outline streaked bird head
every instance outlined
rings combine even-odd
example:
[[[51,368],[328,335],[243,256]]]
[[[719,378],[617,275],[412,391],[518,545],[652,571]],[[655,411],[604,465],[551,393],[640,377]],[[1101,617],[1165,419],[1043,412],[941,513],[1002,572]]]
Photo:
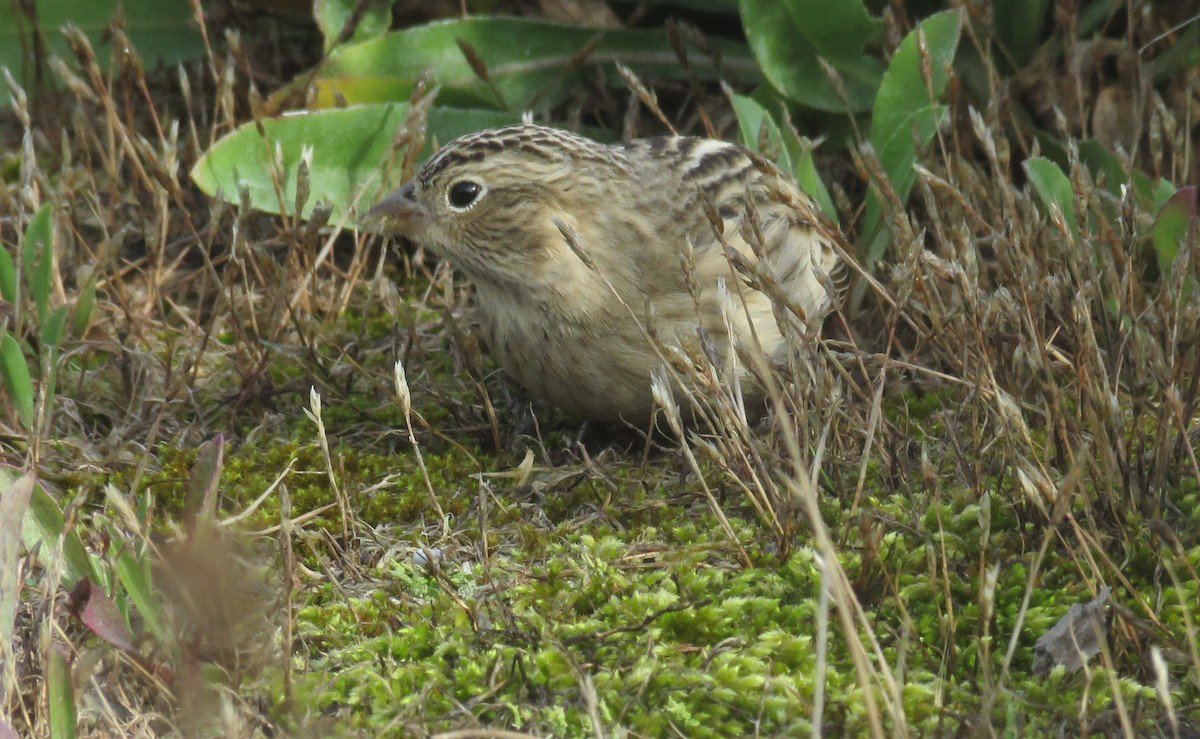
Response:
[[[379,202],[363,218],[378,223],[385,232],[408,238],[445,256],[472,279],[500,283],[529,280],[539,265],[555,255],[547,251],[561,246],[562,238],[555,221],[571,223],[570,213],[590,211],[598,196],[592,183],[612,180],[602,174],[626,164],[607,147],[569,132],[532,125],[517,125],[464,136],[449,143],[426,162],[413,180]]]

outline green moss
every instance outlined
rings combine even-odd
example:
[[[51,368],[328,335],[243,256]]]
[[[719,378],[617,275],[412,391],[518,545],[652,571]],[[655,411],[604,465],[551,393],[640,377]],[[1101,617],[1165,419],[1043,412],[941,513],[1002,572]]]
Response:
[[[703,546],[664,555],[659,567],[640,570],[621,561],[629,552],[621,537],[584,535],[572,542],[556,541],[533,564],[518,556],[504,565],[506,572],[531,570],[546,577],[516,577],[486,605],[488,614],[506,614],[504,629],[472,630],[469,618],[448,594],[419,589],[428,599],[420,603],[400,601],[388,618],[402,626],[377,640],[362,623],[374,611],[371,599],[362,604],[337,603],[320,619],[327,643],[351,621],[341,614],[354,611],[355,634],[344,633],[345,648],[324,649],[327,656],[310,674],[338,673],[322,699],[359,707],[371,714],[363,726],[421,717],[427,721],[489,691],[499,676],[502,686],[479,717],[525,725],[570,736],[590,734],[580,687],[583,674],[589,676],[600,699],[599,712],[643,734],[686,726],[696,736],[724,736],[753,730],[756,724],[782,733],[806,727],[803,697],[813,691],[807,677],[813,666],[811,590],[815,581],[809,565],[799,566],[806,576],[798,582],[796,565],[771,576],[761,571],[734,572],[702,554]],[[400,580],[411,597],[413,578],[429,577],[414,569]],[[710,549],[722,549],[718,541],[692,531]],[[656,532],[641,529],[635,533],[643,540]],[[557,706],[551,711],[536,709],[542,702]],[[793,592],[802,583],[804,594]]]
[[[389,726],[425,733],[476,724],[565,737],[594,735],[589,701],[603,725],[643,736],[797,735],[811,733],[817,693],[823,690],[822,722],[827,731],[861,735],[870,729],[865,696],[836,610],[821,614],[824,575],[802,519],[792,540],[782,547],[717,463],[702,460],[701,472],[754,565],[745,568],[696,481],[681,481],[675,457],[609,454],[601,465],[549,466],[541,455],[527,479],[513,481],[525,448],[494,454],[463,435],[443,434],[435,419],[449,417],[443,403],[415,394],[423,473],[397,404],[351,387],[342,397],[330,392],[321,411],[330,445],[328,464],[311,420],[297,412],[274,437],[227,447],[219,490],[222,516],[243,511],[284,472],[294,517],[337,502],[330,474],[348,501],[349,541],[337,505],[304,524],[296,549],[302,579],[294,594],[293,704],[289,713],[277,672],[264,677],[275,717],[299,733],[308,725],[303,714],[331,717],[318,733],[370,733]],[[901,712],[913,735],[943,735],[971,729],[985,692],[997,684],[1014,629],[1021,625],[1003,687],[994,691],[991,723],[1022,734],[1072,733],[1080,718],[1112,708],[1111,682],[1104,671],[1031,677],[1035,641],[1097,586],[1069,525],[1059,529],[1030,588],[1031,572],[1046,529],[1045,512],[1016,478],[1011,457],[965,461],[949,451],[947,435],[979,443],[961,409],[968,393],[956,389],[905,394],[885,405],[887,455],[828,462],[819,507],[867,625],[858,634],[874,666],[876,643],[898,683]],[[1164,515],[1183,541],[1184,557],[1172,561],[1178,583],[1163,571],[1163,547],[1148,508],[1122,520],[1129,537],[1108,550],[1136,591],[1115,595],[1137,614],[1143,601],[1173,641],[1187,643],[1186,613],[1200,598],[1200,587],[1182,565],[1200,568],[1200,499],[1193,479],[1163,493]],[[196,452],[163,446],[143,482],[166,520],[180,515]],[[1157,706],[1144,666],[1118,644],[1113,657],[1122,700]],[[346,316],[331,331],[383,337],[402,320],[376,312],[368,317]],[[1067,511],[1076,525],[1089,525],[1097,507],[1096,481],[1085,479]],[[449,352],[423,356],[422,377],[453,384]],[[276,525],[281,510],[272,495],[241,525],[252,530]],[[419,566],[404,545],[437,547],[441,554],[437,573]],[[539,444],[551,450],[573,447],[575,429],[548,431]],[[1200,698],[1194,685],[1173,674],[1175,705],[1192,705]],[[370,357],[376,373],[391,374],[386,351]],[[276,382],[299,380],[305,369],[279,368]],[[827,628],[823,668],[818,668],[821,617]],[[880,707],[889,701],[878,681],[869,687]],[[1034,453],[1051,447],[1034,431]],[[438,522],[429,489],[448,518]]]

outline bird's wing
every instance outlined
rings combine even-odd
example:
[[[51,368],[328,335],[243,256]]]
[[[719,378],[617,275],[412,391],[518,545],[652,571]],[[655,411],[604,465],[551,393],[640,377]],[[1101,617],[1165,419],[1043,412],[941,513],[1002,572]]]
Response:
[[[691,175],[695,195],[688,237],[694,248],[698,282],[713,284],[719,276],[729,279],[731,271],[747,285],[776,300],[781,300],[807,322],[822,314],[831,303],[840,300],[845,291],[847,271],[836,246],[841,234],[824,219],[813,200],[799,190],[774,166],[733,145],[712,153],[723,160],[721,169],[709,167],[710,176]],[[704,174],[703,160],[695,165],[693,172]]]

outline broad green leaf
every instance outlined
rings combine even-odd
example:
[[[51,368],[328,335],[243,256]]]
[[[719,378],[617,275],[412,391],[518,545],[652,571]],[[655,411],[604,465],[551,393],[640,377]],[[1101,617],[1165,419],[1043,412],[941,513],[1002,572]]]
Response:
[[[1177,191],[1177,189],[1174,184],[1165,178],[1160,178],[1152,189],[1149,201],[1149,210],[1155,211],[1163,206]]]
[[[103,61],[107,55],[102,43],[109,23],[121,9],[125,31],[140,54],[145,68],[150,69],[203,55],[205,51],[202,39],[194,23],[194,17],[189,0],[94,0],[90,2],[67,2],[60,0],[56,2],[36,2],[38,24],[46,42],[47,51],[67,59],[74,58],[60,30],[67,23],[77,25],[97,48],[97,56]],[[32,28],[28,18],[16,8],[18,3],[0,1],[0,67],[7,67],[22,86],[29,90],[36,80],[35,71],[37,62],[31,58]],[[7,87],[0,83],[0,105],[8,105],[10,101]]]
[[[881,79],[883,65],[879,60],[864,53],[864,45],[882,31],[881,19],[870,16],[860,0],[742,0],[739,5],[743,24],[751,49],[765,76],[775,88],[792,101],[803,106],[829,112],[861,112],[869,109]],[[843,101],[820,64],[822,58],[838,72],[844,84],[847,100]]]
[[[52,213],[50,203],[45,203],[37,212],[30,221],[24,234],[22,256],[23,261],[22,268],[36,308],[36,315],[39,322],[45,321],[52,281],[54,261]]]
[[[44,567],[51,568],[61,539],[64,574],[68,589],[84,579],[97,583],[103,582],[96,571],[78,534],[73,530],[66,530],[64,516],[58,504],[40,486],[36,486],[31,497],[30,504],[23,521],[22,534],[27,549],[37,551],[39,560]]]
[[[1079,160],[1086,165],[1094,178],[1099,179],[1103,175],[1103,186],[1111,195],[1120,196],[1122,185],[1133,184],[1139,198],[1148,198],[1152,190],[1150,178],[1140,172],[1127,173],[1121,162],[1107,147],[1095,140],[1077,141]],[[1050,156],[1061,165],[1065,160],[1052,155]]]
[[[825,214],[836,222],[837,214],[827,190],[816,171],[813,161],[811,144],[797,139],[792,132],[777,124],[767,109],[752,98],[735,94],[730,100],[737,116],[741,141],[747,148],[773,158],[778,166],[793,177],[802,190],[814,198]],[[763,151],[759,141],[764,133],[770,151]]]
[[[874,102],[870,140],[901,203],[906,201],[916,178],[914,166],[918,150],[928,144],[946,114],[946,107],[938,103],[945,90],[958,43],[962,20],[961,11],[945,11],[926,18],[908,34],[897,49],[885,74]],[[872,245],[867,260],[874,261],[883,254],[879,246],[888,243],[876,237],[883,201],[873,189],[867,199],[863,226],[864,241]],[[928,80],[922,70],[922,55],[917,40],[923,37],[930,64]]]
[[[901,42],[884,76],[873,106],[871,139],[898,193],[903,199],[915,178],[912,165],[915,160],[913,129],[919,130],[922,144],[929,142],[946,109],[938,103],[949,80],[950,69],[957,47],[961,25],[960,11],[945,11],[925,19]],[[926,80],[921,68],[921,54],[918,47],[918,39],[922,35],[929,51],[930,79]],[[907,187],[897,186],[897,177],[910,183]]]
[[[32,430],[35,421],[34,390],[30,372],[20,345],[12,335],[5,333],[0,338],[0,372],[3,376],[8,393],[16,409],[20,422],[26,430]]]
[[[1121,161],[1104,145],[1094,140],[1081,140],[1077,144],[1080,159],[1089,169],[1094,177],[1104,176],[1104,186],[1111,194],[1120,197],[1122,185],[1132,185],[1136,196],[1142,207],[1148,210],[1157,211],[1176,190],[1173,184],[1164,178],[1155,180],[1140,170],[1135,169],[1127,172]],[[1061,164],[1063,160],[1057,160]]]
[[[1080,236],[1074,206],[1074,196],[1070,180],[1064,172],[1051,160],[1041,157],[1033,157],[1025,161],[1024,166],[1027,175],[1039,197],[1049,207],[1058,207],[1075,243],[1079,243]]]
[[[504,109],[517,112],[550,108],[595,77],[596,66],[616,82],[615,63],[622,62],[641,76],[678,78],[681,73],[680,64],[670,45],[665,30],[594,30],[517,18],[478,17],[441,21],[397,31],[375,39],[335,49],[311,80],[312,96],[302,95],[314,107],[322,108],[363,103],[408,101],[419,78],[428,73],[431,85],[440,87],[439,105]],[[721,75],[730,82],[753,83],[760,79],[759,69],[744,44],[716,39],[712,42],[721,51]],[[688,58],[694,71],[701,77],[713,78],[717,73],[708,57],[693,49]],[[481,80],[459,46],[465,42],[486,68],[490,83]],[[308,75],[300,75],[298,83],[272,97],[273,108],[297,94],[297,86],[309,82]]]
[[[324,47],[326,52],[332,49],[357,3],[357,0],[315,0],[313,5],[314,17],[324,38]],[[353,35],[345,43],[359,42],[384,35],[390,29],[392,0],[379,0],[369,6],[355,28]]]
[[[1138,169],[1130,169],[1127,161],[1122,161],[1109,148],[1097,141],[1089,139],[1077,141],[1078,160],[1087,166],[1092,176],[1098,180],[1103,177],[1102,185],[1114,196],[1121,197],[1122,186],[1131,184],[1140,207],[1151,212],[1156,212],[1177,189],[1167,178],[1153,178]],[[1061,140],[1047,131],[1039,129],[1034,131],[1035,140],[1043,156],[1065,170],[1069,165],[1069,155]]]
[[[1152,239],[1161,273],[1165,275],[1169,274],[1181,248],[1191,240],[1196,240],[1198,229],[1197,189],[1193,186],[1187,186],[1180,189],[1164,203],[1156,216],[1152,232]]]
[[[203,192],[237,203],[242,187],[248,191],[252,207],[272,213],[290,213],[294,210],[297,169],[304,147],[311,147],[310,196],[302,214],[307,217],[318,200],[332,206],[336,217],[343,213],[364,211],[385,191],[400,182],[382,182],[384,164],[395,136],[404,124],[410,107],[406,104],[376,104],[291,114],[261,121],[267,137],[265,141],[252,121],[245,124],[215,143],[198,161],[190,175]],[[520,121],[518,115],[493,111],[432,108],[427,115],[428,139],[442,144],[463,134]],[[279,171],[283,186],[283,198],[277,197],[270,172]],[[276,150],[281,158],[274,162]]]

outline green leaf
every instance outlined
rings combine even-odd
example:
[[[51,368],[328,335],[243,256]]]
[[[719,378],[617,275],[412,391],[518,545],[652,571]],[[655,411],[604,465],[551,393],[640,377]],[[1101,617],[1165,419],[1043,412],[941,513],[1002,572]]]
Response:
[[[767,109],[757,101],[750,97],[735,95],[730,99],[738,119],[740,138],[743,145],[752,150],[772,158],[779,167],[792,176],[803,191],[813,197],[826,215],[836,221],[837,214],[827,190],[816,170],[813,162],[811,142],[798,139],[791,131],[776,123]],[[763,133],[766,137],[767,152],[760,145]]]
[[[1033,157],[1025,161],[1024,167],[1028,177],[1038,195],[1047,206],[1058,208],[1070,231],[1073,241],[1078,245],[1080,236],[1075,214],[1073,190],[1069,179],[1059,166],[1050,160],[1042,157]]]
[[[297,114],[261,121],[266,135],[265,142],[252,121],[243,125],[217,142],[200,158],[190,175],[203,192],[237,203],[241,187],[247,189],[252,207],[272,213],[290,213],[294,210],[297,169],[304,147],[312,147],[312,162],[309,170],[310,196],[303,215],[308,216],[318,200],[333,206],[335,216],[366,209],[383,193],[401,183],[382,181],[383,170],[393,139],[404,124],[410,107],[406,104],[375,104]],[[501,112],[432,108],[427,115],[428,138],[443,143],[472,131],[519,122],[518,115]],[[278,170],[283,181],[283,197],[279,198],[272,183],[273,153],[278,149],[282,157]]]
[[[862,112],[869,108],[880,83],[883,66],[879,60],[864,53],[864,45],[882,31],[882,20],[869,15],[860,0],[742,0],[739,5],[743,24],[752,51],[769,82],[790,100],[803,106],[829,112]],[[822,58],[838,72],[844,83],[847,101],[842,100],[820,64]]]
[[[74,739],[76,732],[77,717],[71,673],[70,657],[66,647],[55,641],[50,647],[46,677],[47,696],[50,719],[49,726],[51,739]]]
[[[738,0],[643,0],[642,4],[649,6],[673,6],[692,11],[699,10],[711,13],[736,13],[738,8]]]
[[[838,223],[838,214],[831,197],[817,170],[812,153],[814,149],[812,142],[806,139],[797,140],[789,136],[785,138],[785,143],[791,151],[793,166],[792,173],[796,181],[805,192],[814,198],[824,214],[834,223]]]
[[[1181,30],[1169,47],[1150,62],[1151,79],[1156,86],[1185,74],[1200,65],[1200,26],[1194,20]]]
[[[1107,147],[1095,140],[1083,140],[1077,142],[1079,160],[1087,166],[1093,177],[1099,180],[1103,175],[1103,186],[1110,194],[1120,197],[1122,186],[1132,183],[1139,198],[1148,198],[1152,189],[1150,178],[1140,172],[1127,173],[1121,162]],[[1066,159],[1054,158],[1061,163]]]
[[[1113,195],[1119,197],[1123,186],[1131,185],[1140,205],[1147,210],[1157,210],[1176,189],[1166,178],[1161,178],[1156,181],[1142,171],[1134,169],[1128,171],[1120,159],[1101,143],[1094,140],[1080,140],[1077,144],[1080,161],[1086,165],[1095,178],[1099,178],[1103,174],[1105,189]]]
[[[24,234],[22,255],[24,271],[36,309],[36,313],[39,323],[45,320],[52,283],[54,260],[52,211],[49,203],[45,203],[37,212],[30,221]]]
[[[776,162],[782,166],[786,163],[786,169],[790,170],[790,159],[786,150],[782,146],[781,133],[766,108],[748,96],[732,95],[730,101],[739,123],[739,137],[742,144],[752,151],[772,157],[777,157]],[[766,142],[770,148],[765,150],[762,139],[764,132],[767,138]]]
[[[57,384],[57,373],[60,351],[56,345],[44,344],[41,355],[40,380],[42,384],[42,394],[44,398],[43,417],[48,420],[53,418],[55,395]],[[51,324],[57,320],[58,325],[55,331],[60,334],[66,317],[66,308],[59,308],[51,318]]]
[[[41,325],[40,332],[40,339],[43,347],[53,350],[59,348],[67,318],[67,310],[65,306],[61,306],[53,310]]]
[[[12,660],[8,658],[13,642],[13,631],[16,608],[21,599],[20,592],[22,584],[17,578],[21,540],[21,522],[24,518],[35,483],[34,473],[28,472],[17,478],[12,468],[0,466],[0,655],[4,655],[3,669],[10,674],[0,674],[0,684],[11,685],[10,680],[15,679]]]
[[[1180,250],[1191,240],[1196,240],[1198,226],[1197,189],[1193,186],[1187,186],[1180,189],[1165,202],[1157,214],[1152,231],[1152,241],[1157,255],[1160,272],[1164,275],[1169,275]]]
[[[1099,182],[1103,176],[1102,186],[1115,197],[1122,197],[1122,186],[1132,186],[1139,206],[1146,211],[1156,212],[1177,189],[1167,178],[1153,178],[1141,171],[1130,167],[1128,161],[1118,158],[1109,148],[1097,141],[1088,139],[1077,141],[1078,160],[1087,166],[1092,175]],[[1068,167],[1070,158],[1060,139],[1041,129],[1034,132],[1036,142],[1043,155],[1062,168]]]
[[[37,551],[39,562],[48,569],[53,566],[59,549],[60,539],[65,580],[69,583],[68,589],[84,579],[99,583],[103,582],[96,571],[80,538],[73,528],[67,531],[63,514],[57,502],[39,486],[35,486],[23,523],[22,536],[28,550]]]
[[[93,272],[87,279],[77,298],[72,317],[72,329],[74,337],[82,337],[86,334],[94,308],[96,295],[96,276]]]
[[[1158,210],[1178,191],[1174,184],[1165,178],[1160,178],[1153,187],[1150,194],[1149,203],[1149,210]]]
[[[962,21],[961,11],[951,10],[929,16],[908,34],[897,49],[885,74],[874,102],[870,140],[900,201],[905,203],[916,178],[914,166],[918,150],[928,144],[946,114],[946,107],[938,103],[945,91],[958,42]],[[882,253],[878,245],[887,243],[876,238],[882,207],[881,197],[872,189],[867,198],[863,228],[864,242],[873,244],[867,261],[877,260]],[[918,44],[920,38],[924,39],[930,65],[927,80],[922,68],[922,53]]]
[[[1006,0],[1002,5],[993,6],[993,17],[996,37],[1000,40],[1016,68],[1020,68],[1031,59],[1034,50],[1043,42],[1043,29],[1045,25],[1050,0]]]
[[[78,26],[97,49],[97,57],[103,61],[107,55],[100,45],[107,42],[106,33],[110,21],[121,8],[125,32],[142,57],[144,66],[149,70],[161,65],[172,65],[180,61],[201,56],[205,53],[203,41],[194,23],[194,17],[189,0],[94,0],[90,2],[37,2],[36,9],[38,23],[46,44],[46,51],[67,59],[73,58],[65,38],[58,30],[68,23]],[[0,2],[0,67],[8,67],[20,84],[28,90],[37,81],[36,71],[46,60],[33,60],[30,55],[35,46],[32,42],[32,27],[26,15],[17,9],[18,3]],[[0,107],[11,102],[7,87],[0,83]]]
[[[11,303],[16,303],[18,298],[17,291],[17,277],[15,265],[12,257],[9,253],[7,249],[0,249],[0,298]]]
[[[27,431],[32,430],[35,422],[34,391],[30,372],[20,345],[12,335],[4,333],[0,340],[0,372],[3,376],[7,390],[23,426]]]
[[[682,69],[663,30],[594,30],[517,18],[475,17],[435,22],[390,33],[382,37],[335,49],[311,80],[312,96],[302,96],[318,108],[381,102],[407,102],[419,78],[428,73],[430,85],[440,87],[439,105],[524,111],[550,109],[594,78],[597,66],[616,82],[615,62],[624,63],[640,75],[651,77],[679,77]],[[732,83],[755,83],[761,78],[758,67],[744,44],[722,40],[712,40],[721,55],[721,75]],[[702,78],[716,78],[717,72],[708,56],[697,52],[688,55],[694,72]],[[480,79],[458,44],[467,44],[485,65],[490,83]],[[273,102],[297,94],[295,84],[273,97]],[[300,75],[298,85],[309,82],[307,75]],[[592,53],[576,58],[590,47]]]
[[[154,593],[150,559],[123,547],[116,559],[116,578],[136,610],[143,618],[146,628],[160,644],[169,643],[171,637],[163,618],[161,606]]]
[[[1081,3],[1075,21],[1075,34],[1078,39],[1088,39],[1104,24],[1114,17],[1124,6],[1116,0],[1091,0]]]
[[[315,0],[313,6],[314,18],[325,40],[324,48],[327,53],[335,46],[335,42],[349,19],[354,8],[357,4],[357,0]],[[353,35],[344,43],[354,43],[384,35],[390,29],[392,1],[377,1],[369,6],[355,27]]]

